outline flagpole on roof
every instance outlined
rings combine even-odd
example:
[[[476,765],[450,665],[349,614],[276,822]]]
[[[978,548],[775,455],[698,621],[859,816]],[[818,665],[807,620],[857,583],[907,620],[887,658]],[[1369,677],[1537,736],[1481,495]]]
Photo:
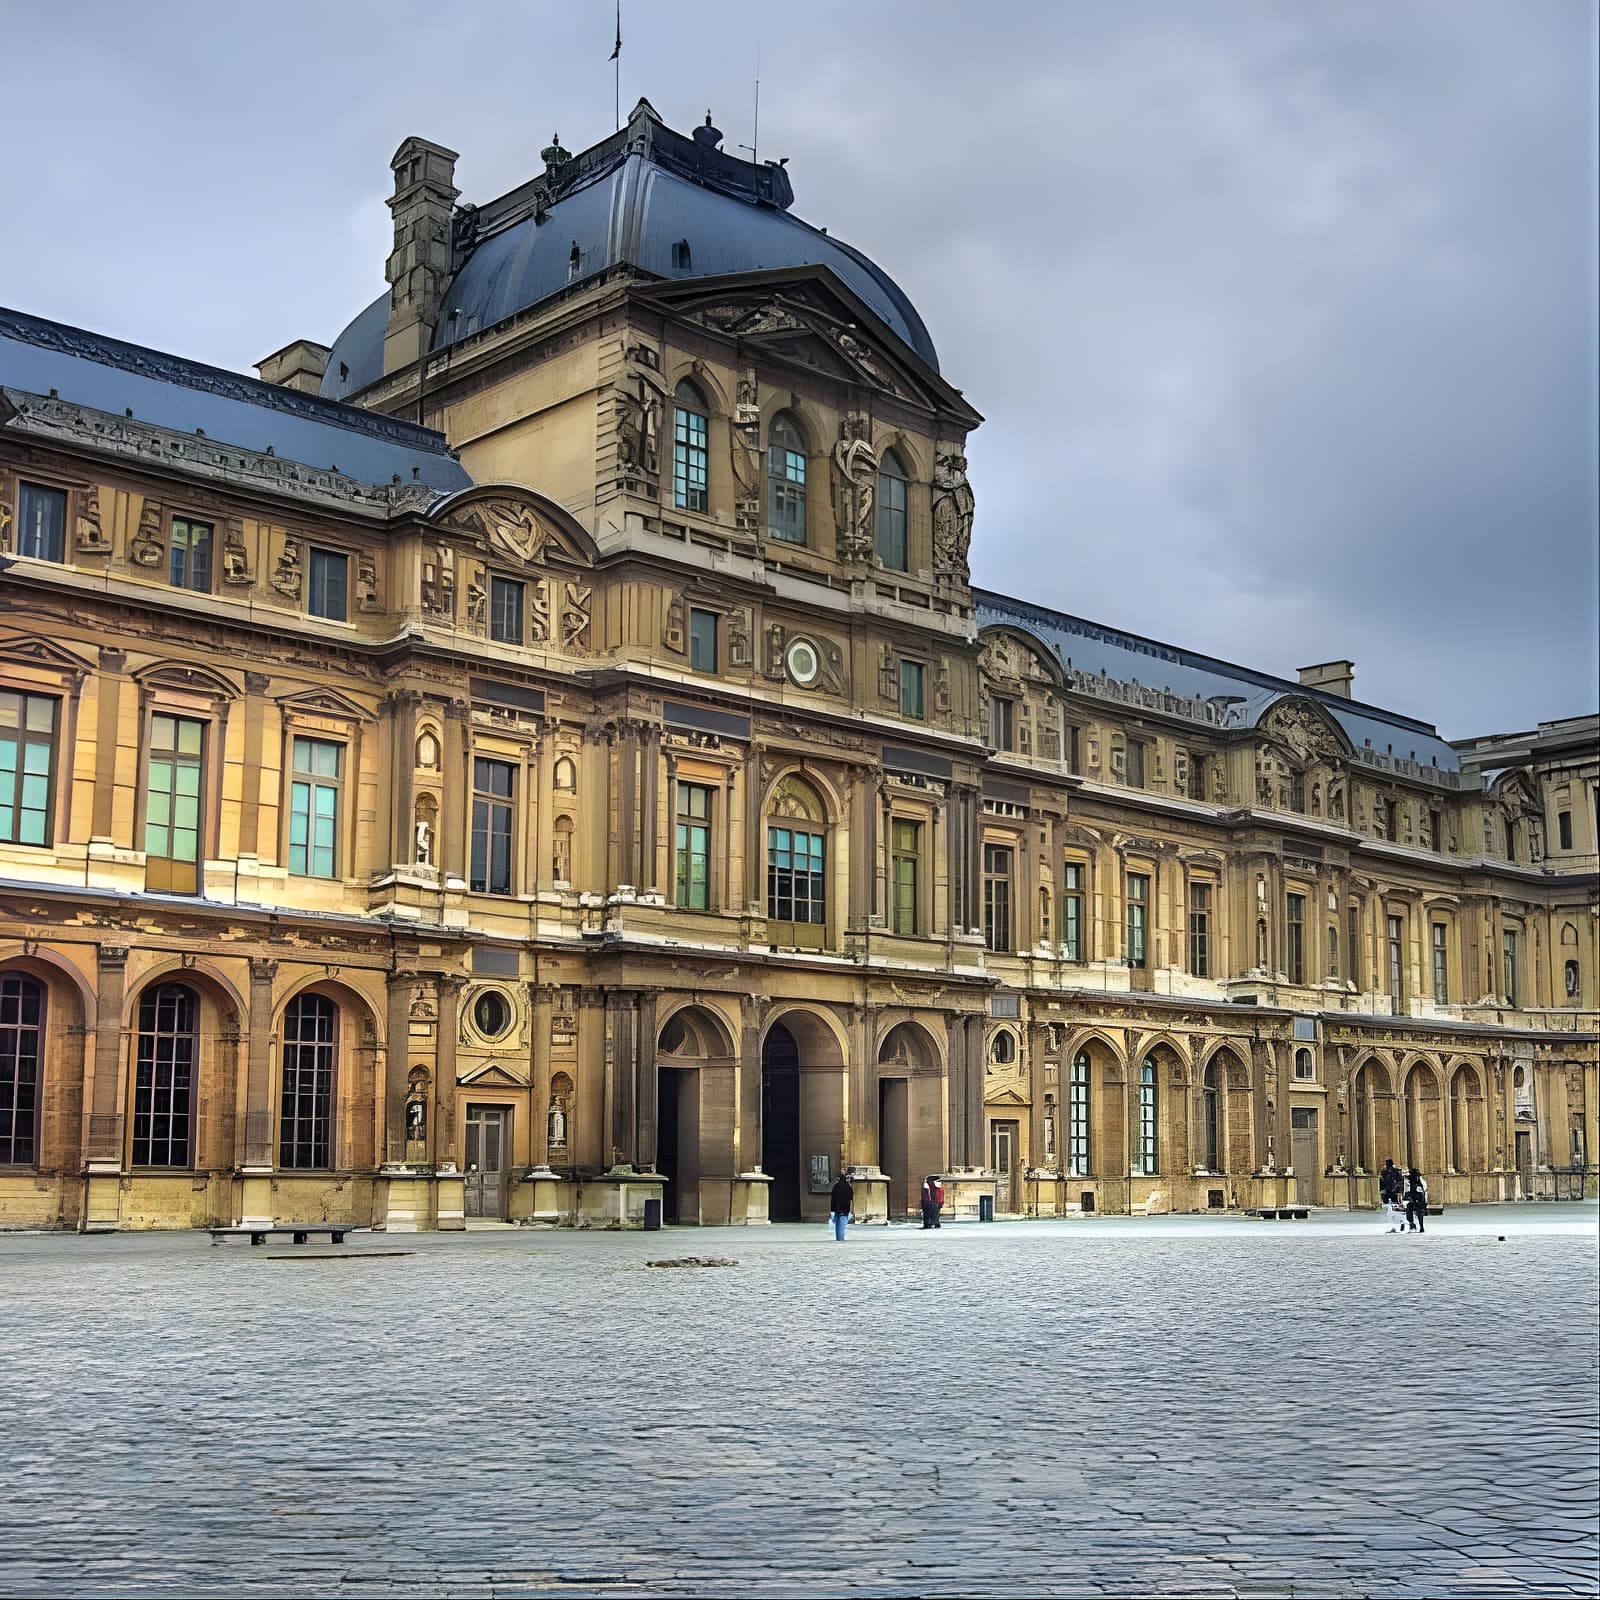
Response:
[[[621,0],[617,0],[615,45],[610,59],[614,64],[614,113],[615,129],[620,131],[620,53],[622,46],[621,23]]]

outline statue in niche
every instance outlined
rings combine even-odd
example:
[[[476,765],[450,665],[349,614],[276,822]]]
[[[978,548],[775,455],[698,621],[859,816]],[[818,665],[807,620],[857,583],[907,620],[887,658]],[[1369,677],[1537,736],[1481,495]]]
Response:
[[[356,593],[357,609],[362,612],[375,612],[381,609],[379,600],[377,564],[372,555],[365,552],[358,554],[356,565]]]
[[[129,554],[134,563],[147,567],[156,567],[162,563],[165,552],[161,531],[161,509],[158,503],[147,499],[143,503],[138,526],[131,544]]]
[[[553,1147],[565,1147],[567,1140],[567,1119],[563,1103],[558,1099],[552,1099],[548,1115],[548,1144]]]
[[[940,571],[965,573],[975,508],[975,499],[966,474],[967,459],[959,451],[949,450],[937,453],[934,468],[933,543],[935,568]]]
[[[661,409],[661,398],[642,376],[636,376],[634,390],[620,389],[615,399],[617,463],[625,473],[637,473],[652,477],[658,473],[658,445]]]
[[[227,523],[222,554],[222,567],[223,583],[232,586],[250,585],[254,581],[249,565],[249,553],[244,540],[242,519],[230,518]]]
[[[272,578],[272,587],[288,598],[298,600],[301,593],[303,578],[301,542],[292,535],[286,538],[276,563]]]
[[[109,554],[112,547],[110,541],[105,538],[102,527],[98,487],[91,487],[87,492],[75,522],[75,549],[77,553],[95,555]]]
[[[730,665],[737,667],[748,667],[753,665],[753,653],[751,637],[751,617],[748,610],[736,609],[727,614],[727,626],[728,648]]]
[[[414,1089],[406,1104],[406,1134],[408,1142],[424,1142],[426,1137],[426,1120],[427,1114],[425,1093]]]
[[[468,626],[478,630],[482,629],[486,618],[488,599],[487,589],[481,584],[473,579],[469,579],[466,590],[466,618]]]
[[[878,463],[877,455],[870,442],[870,421],[863,413],[850,413],[842,420],[840,437],[833,450],[833,491],[839,555],[841,559],[857,561],[867,559],[875,546],[873,521]]]
[[[1344,795],[1342,785],[1336,780],[1331,780],[1329,786],[1328,804],[1330,820],[1343,820],[1345,809]]]
[[[437,802],[431,794],[421,795],[416,804],[414,826],[414,860],[417,865],[431,867],[436,865],[434,858],[434,848],[437,826]]]
[[[1322,817],[1322,792],[1320,782],[1313,782],[1311,787],[1310,804],[1310,814],[1314,817]]]
[[[748,531],[759,529],[763,488],[763,466],[759,435],[760,422],[757,378],[753,368],[746,368],[737,381],[735,416],[729,430],[732,472],[735,486],[735,510],[737,527]]]
[[[572,879],[572,823],[570,818],[557,818],[553,831],[552,874],[555,882],[571,884]]]
[[[13,517],[12,509],[10,503],[4,500],[0,500],[0,552],[8,553],[12,550],[11,535],[11,528]]]
[[[438,769],[440,752],[438,738],[431,731],[424,731],[418,738],[416,748],[416,766],[421,769],[433,771]]]
[[[455,606],[454,552],[444,546],[438,546],[432,560],[423,561],[421,595],[423,606],[429,613],[442,618],[453,618]]]

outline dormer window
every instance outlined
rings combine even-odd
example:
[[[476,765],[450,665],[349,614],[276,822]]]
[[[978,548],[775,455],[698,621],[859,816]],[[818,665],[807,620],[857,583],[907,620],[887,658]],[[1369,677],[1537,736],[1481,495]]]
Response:
[[[686,272],[691,270],[692,264],[691,248],[687,240],[681,240],[674,243],[671,248],[672,270]]]
[[[568,264],[568,281],[572,282],[579,276],[582,262],[582,255],[578,244],[575,240],[571,246]]]
[[[787,413],[780,413],[773,420],[769,430],[768,457],[768,531],[771,538],[802,545],[806,544],[806,446],[798,427]]]

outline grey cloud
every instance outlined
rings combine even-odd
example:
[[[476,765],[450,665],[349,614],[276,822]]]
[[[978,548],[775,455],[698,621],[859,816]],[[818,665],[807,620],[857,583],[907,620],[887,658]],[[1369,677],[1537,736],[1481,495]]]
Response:
[[[691,11],[624,0],[623,109],[643,92],[679,127],[713,109],[730,146],[750,142],[755,50],[762,58],[762,156],[788,155],[800,214],[875,255],[919,303],[949,376],[989,418],[970,451],[979,499],[977,572],[989,584],[1273,671],[1326,655],[1356,656],[1359,692],[1463,735],[1583,710],[1596,702],[1595,9],[1581,0],[1287,6],[1271,3],[818,4],[801,31],[786,10],[715,0]],[[382,286],[388,154],[413,130],[456,147],[467,198],[493,196],[527,176],[552,130],[575,149],[609,130],[611,6],[289,4],[35,7],[7,16],[11,54],[42,63],[11,89],[14,124],[50,130],[0,176],[14,238],[0,299],[236,367],[301,334],[328,338]]]

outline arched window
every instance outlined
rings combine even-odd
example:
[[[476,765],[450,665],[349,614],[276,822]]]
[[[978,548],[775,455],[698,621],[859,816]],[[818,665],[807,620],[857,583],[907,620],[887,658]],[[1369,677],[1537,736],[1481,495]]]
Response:
[[[768,450],[768,529],[770,537],[802,545],[806,544],[806,446],[799,429],[787,413],[779,413],[769,427]]]
[[[1330,923],[1327,928],[1327,975],[1330,980],[1338,980],[1340,975],[1339,962],[1339,934],[1337,926]]]
[[[1140,1069],[1137,1144],[1135,1156],[1135,1171],[1142,1175],[1155,1175],[1158,1170],[1158,1097],[1157,1066],[1154,1057],[1148,1057]]]
[[[1086,1052],[1080,1051],[1075,1056],[1070,1070],[1068,1116],[1067,1174],[1073,1177],[1083,1177],[1089,1175],[1089,1119],[1090,1115],[1089,1086],[1090,1061]]]
[[[674,505],[678,508],[699,512],[707,511],[708,420],[706,403],[697,388],[689,381],[678,383],[674,396],[674,450],[673,483]]]
[[[291,1001],[284,1014],[279,1166],[286,1168],[325,1169],[332,1166],[332,1115],[338,1020],[336,1004],[323,995],[304,994]]]
[[[789,775],[778,784],[768,808],[767,913],[770,921],[785,926],[779,930],[782,942],[818,944],[826,921],[826,813],[816,792],[800,778]]]
[[[0,1165],[34,1165],[37,1155],[45,992],[43,984],[25,974],[9,973],[0,978]]]
[[[997,1065],[1012,1065],[1017,1059],[1017,1048],[1015,1036],[1008,1030],[1002,1028],[993,1037],[990,1048],[990,1060]]]
[[[1297,1080],[1315,1080],[1315,1062],[1311,1051],[1307,1048],[1298,1048],[1294,1054],[1294,1075]]]
[[[136,1167],[189,1167],[192,1163],[192,1128],[199,1031],[199,1000],[195,991],[182,984],[165,984],[145,990],[140,1002],[136,1055],[133,1119],[132,1164]]]
[[[907,524],[907,474],[897,454],[891,449],[884,453],[880,466],[876,512],[876,551],[879,561],[887,568],[904,572],[908,567]]]

